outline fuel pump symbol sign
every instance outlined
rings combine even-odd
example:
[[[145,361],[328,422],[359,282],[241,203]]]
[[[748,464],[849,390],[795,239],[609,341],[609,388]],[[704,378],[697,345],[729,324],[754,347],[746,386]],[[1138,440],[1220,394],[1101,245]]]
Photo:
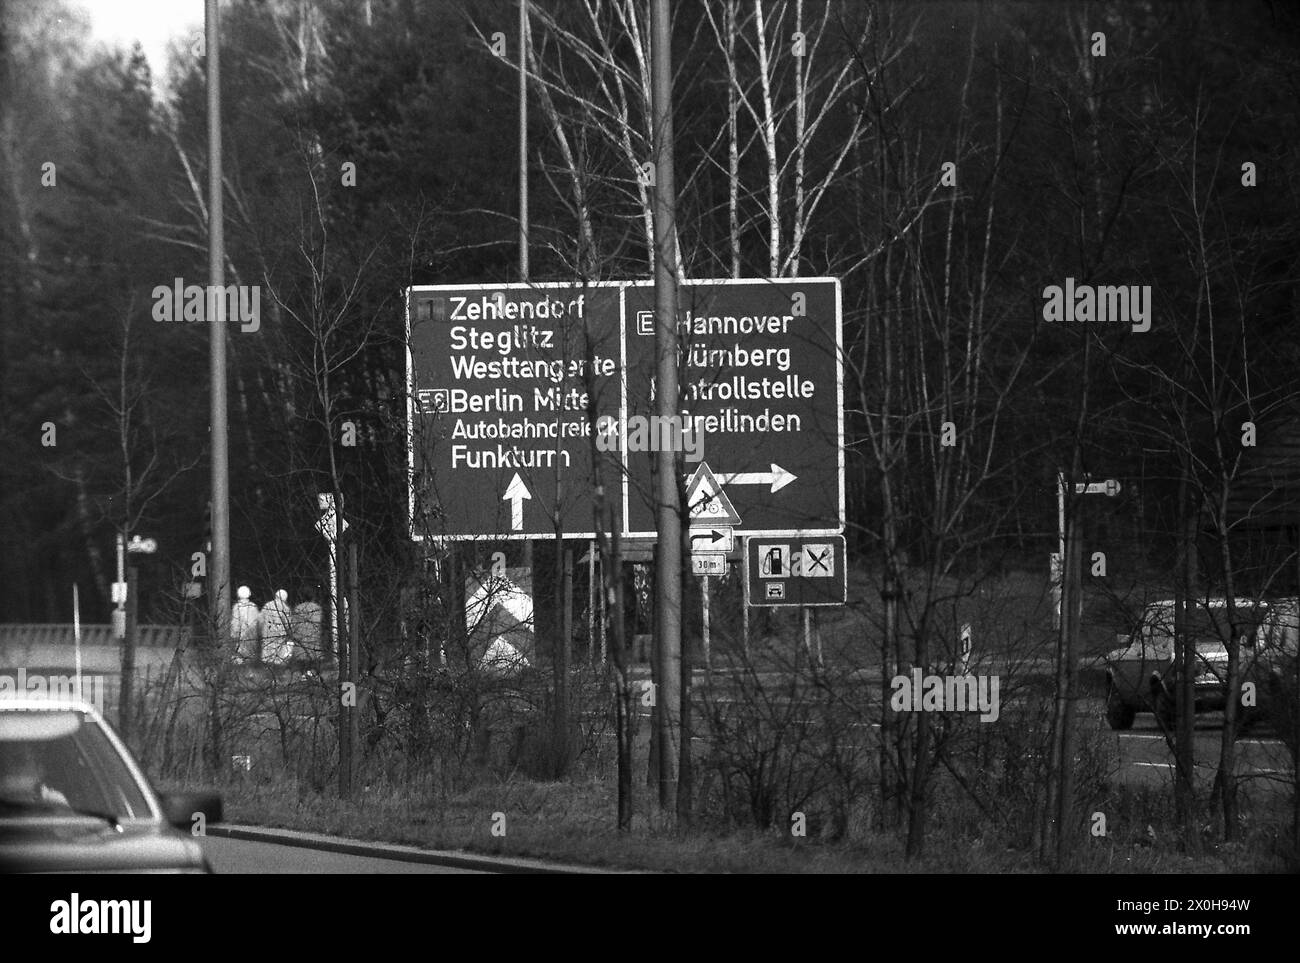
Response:
[[[790,551],[788,545],[772,545],[763,547],[760,558],[760,578],[784,578],[789,575],[790,563]]]

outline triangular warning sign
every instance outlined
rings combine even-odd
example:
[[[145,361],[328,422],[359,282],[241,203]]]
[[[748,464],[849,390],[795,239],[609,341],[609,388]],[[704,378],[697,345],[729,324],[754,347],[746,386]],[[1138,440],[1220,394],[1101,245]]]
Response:
[[[706,463],[702,462],[689,480],[686,487],[686,502],[689,512],[689,525],[694,526],[715,525],[738,526],[742,520]]]

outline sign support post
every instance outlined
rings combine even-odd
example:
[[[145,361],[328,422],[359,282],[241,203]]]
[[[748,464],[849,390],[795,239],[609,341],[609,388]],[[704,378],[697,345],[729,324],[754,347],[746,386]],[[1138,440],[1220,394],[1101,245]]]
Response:
[[[596,629],[595,625],[596,613],[596,568],[595,564],[596,542],[590,541],[588,549],[587,558],[588,588],[587,626],[588,652],[588,661],[590,665],[594,665],[596,661]]]
[[[683,665],[681,646],[682,600],[682,528],[676,467],[678,452],[661,450],[656,453],[656,525],[659,553],[656,577],[654,656],[654,679],[657,689],[656,716],[659,739],[658,801],[662,816],[686,815],[685,807],[678,806],[679,752],[689,766],[689,738],[681,733],[681,692]],[[667,0],[651,0],[651,51],[654,175],[652,183],[654,241],[656,390],[655,411],[666,423],[678,415],[678,279],[674,151],[671,103],[670,19]]]
[[[600,661],[602,668],[607,662],[607,595],[604,590],[605,570],[606,562],[602,559],[599,564],[599,577],[600,581],[599,598],[599,627]],[[619,578],[621,578],[621,565],[615,563],[613,567]]]
[[[519,61],[518,84],[519,137],[518,154],[519,229],[518,248],[520,280],[526,283],[530,278],[529,233],[528,131],[527,84],[529,26],[528,21],[528,0],[519,0]],[[534,560],[534,547],[531,538],[523,542],[521,556],[521,566],[529,571],[530,585]]]
[[[706,575],[701,577],[702,613],[702,643],[706,674],[711,675],[710,615],[710,577]]]
[[[120,734],[124,741],[130,740],[133,723],[134,680],[136,639],[138,620],[138,566],[130,565],[127,570],[127,588],[125,636],[122,648],[118,719]]]
[[[1066,559],[1066,516],[1065,512],[1066,484],[1064,471],[1057,472],[1058,541],[1058,553],[1050,559],[1050,580],[1055,610],[1054,617],[1054,628],[1059,631],[1061,627],[1063,605],[1062,600],[1066,592],[1064,583],[1068,566]],[[1091,494],[1103,494],[1109,497],[1115,497],[1122,489],[1122,483],[1117,479],[1112,478],[1099,482],[1076,482],[1073,487],[1074,493],[1078,495]],[[1081,596],[1078,604],[1082,604]]]
[[[117,534],[117,583],[121,588],[114,588],[117,595],[116,606],[113,617],[113,623],[116,637],[122,640],[125,636],[125,606],[126,600],[124,595],[126,582],[125,565],[125,554],[126,548],[125,533],[120,530]]]
[[[813,624],[814,610],[806,606],[802,606],[801,611],[803,626],[804,647],[811,661],[815,662],[818,667],[823,667],[823,661],[819,631],[815,632]]]
[[[226,298],[213,293],[207,300],[209,336],[211,485],[212,499],[212,545],[207,568],[210,592],[210,619],[220,646],[228,639],[232,612],[231,595],[227,385]],[[225,287],[225,259],[219,53],[219,5],[217,0],[205,0],[205,30],[208,154],[208,243],[210,292],[223,292]]]
[[[356,766],[356,752],[360,742],[359,724],[360,714],[357,698],[357,683],[359,672],[360,614],[358,549],[355,538],[349,541],[348,552],[349,565],[348,586],[350,601],[347,622],[349,634],[347,682],[353,685],[353,700],[351,705],[346,706],[349,738],[349,768],[348,779],[350,791]]]

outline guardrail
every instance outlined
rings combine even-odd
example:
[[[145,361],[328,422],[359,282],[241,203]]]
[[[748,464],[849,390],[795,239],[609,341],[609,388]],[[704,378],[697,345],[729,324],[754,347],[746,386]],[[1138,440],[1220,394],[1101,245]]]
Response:
[[[0,649],[12,646],[31,646],[36,645],[73,646],[75,639],[74,624],[34,623],[0,623]],[[156,625],[138,625],[136,643],[140,648],[177,648],[189,631],[179,626]],[[111,624],[82,624],[81,629],[81,642],[83,646],[119,646],[121,641],[116,637]]]

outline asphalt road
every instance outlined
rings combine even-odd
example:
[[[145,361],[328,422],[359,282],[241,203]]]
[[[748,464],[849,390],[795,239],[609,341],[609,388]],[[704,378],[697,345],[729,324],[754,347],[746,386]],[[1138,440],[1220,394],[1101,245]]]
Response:
[[[430,864],[321,851],[301,847],[208,836],[201,840],[201,844],[215,871],[222,874],[461,874],[476,872],[472,870]]]
[[[1138,713],[1132,729],[1113,733],[1118,742],[1122,780],[1129,783],[1169,784],[1174,776],[1174,759],[1166,739],[1151,713]],[[1288,792],[1291,782],[1291,763],[1289,751],[1281,741],[1264,731],[1240,736],[1237,741],[1237,773],[1245,791],[1262,796]],[[1222,715],[1207,712],[1196,719],[1194,750],[1198,780],[1212,781],[1220,758]]]

